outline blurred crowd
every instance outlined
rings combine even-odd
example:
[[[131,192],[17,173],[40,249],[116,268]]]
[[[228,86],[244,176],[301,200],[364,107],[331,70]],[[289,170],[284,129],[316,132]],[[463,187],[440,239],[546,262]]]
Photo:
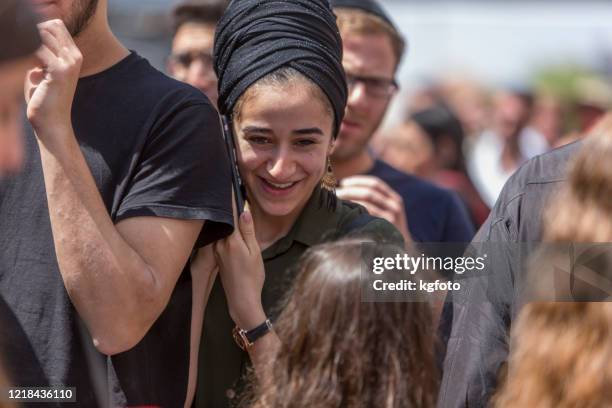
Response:
[[[438,81],[422,88],[409,96],[407,111],[401,125],[378,134],[373,143],[373,149],[385,160],[404,171],[417,175],[458,193],[468,208],[476,226],[482,225],[506,181],[525,161],[550,150],[583,138],[612,105],[612,87],[605,77],[584,74],[564,82],[561,86],[540,79],[541,84],[530,87],[512,86],[489,89],[475,81],[464,78],[452,78]]]

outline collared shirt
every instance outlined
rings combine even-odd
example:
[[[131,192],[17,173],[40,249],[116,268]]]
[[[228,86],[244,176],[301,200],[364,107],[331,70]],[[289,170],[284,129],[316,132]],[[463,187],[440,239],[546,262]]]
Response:
[[[447,337],[449,329],[448,323],[452,322],[452,331],[449,338],[442,382],[437,406],[443,408],[486,407],[496,388],[501,369],[505,363],[509,348],[508,340],[511,323],[522,309],[523,303],[518,296],[527,283],[527,260],[542,240],[542,219],[552,194],[559,190],[566,181],[568,164],[580,147],[582,143],[573,143],[539,156],[527,162],[508,180],[487,221],[480,229],[473,242],[496,244],[510,248],[512,244],[521,243],[520,251],[499,251],[496,255],[494,280],[486,277],[462,280],[462,290],[454,293],[452,303],[445,307],[442,318],[442,334]],[[483,255],[478,249],[471,256]]]
[[[262,301],[265,312],[273,321],[281,311],[283,300],[296,276],[298,262],[303,253],[309,248],[315,245],[340,238],[349,233],[361,236],[371,236],[379,241],[383,240],[393,244],[403,246],[402,236],[396,228],[383,219],[368,216],[364,224],[351,228],[353,222],[368,212],[363,207],[339,200],[335,210],[330,210],[320,205],[321,195],[326,193],[317,188],[288,234],[263,251],[262,255],[264,262],[266,277],[262,293]],[[235,343],[231,334],[234,324],[229,314],[224,292],[219,278],[217,278],[209,298],[204,319],[204,325],[198,363],[198,382],[195,407],[219,408],[231,406],[238,389],[242,388],[238,383],[249,362],[248,354],[240,349]]]

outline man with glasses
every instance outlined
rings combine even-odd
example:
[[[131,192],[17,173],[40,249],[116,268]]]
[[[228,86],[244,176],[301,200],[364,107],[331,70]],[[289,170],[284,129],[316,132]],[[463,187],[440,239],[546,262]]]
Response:
[[[387,219],[403,233],[406,241],[431,242],[469,242],[474,232],[465,208],[453,194],[415,177],[401,172],[382,161],[373,157],[368,149],[368,144],[384,117],[392,97],[398,89],[395,75],[405,47],[404,40],[384,10],[373,0],[332,0],[344,46],[343,64],[348,80],[349,94],[346,112],[332,158],[335,175],[342,180],[338,193],[340,198],[357,202],[365,206],[371,214]]]
[[[175,32],[172,44],[172,50],[167,62],[167,72],[176,79],[189,84],[202,91],[211,101],[216,108],[217,102],[217,79],[212,66],[212,52],[217,21],[220,19],[227,5],[227,0],[188,0],[177,7],[173,14]]]

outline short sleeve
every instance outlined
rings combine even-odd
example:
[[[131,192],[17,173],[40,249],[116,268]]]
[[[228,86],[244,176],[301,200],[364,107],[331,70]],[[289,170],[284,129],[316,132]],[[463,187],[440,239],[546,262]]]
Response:
[[[206,220],[196,245],[200,247],[230,234],[233,229],[233,223],[231,199],[231,176],[217,112],[208,103],[196,101],[183,105],[163,114],[151,127],[150,133],[140,153],[141,156],[127,183],[126,192],[119,205],[115,218],[115,223],[130,217],[145,216],[155,216],[191,220]]]

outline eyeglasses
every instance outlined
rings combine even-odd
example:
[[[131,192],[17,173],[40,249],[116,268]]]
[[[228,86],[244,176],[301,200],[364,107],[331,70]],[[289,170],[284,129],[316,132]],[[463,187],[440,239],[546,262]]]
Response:
[[[202,64],[208,67],[213,67],[213,56],[211,53],[202,51],[187,51],[173,54],[172,53],[169,57],[170,60],[186,68],[190,67],[193,62],[197,61],[201,61]]]
[[[394,79],[381,78],[377,77],[369,77],[354,75],[346,73],[346,78],[349,91],[350,93],[356,84],[360,83],[364,85],[366,94],[371,97],[376,98],[382,98],[391,96],[400,88]]]

